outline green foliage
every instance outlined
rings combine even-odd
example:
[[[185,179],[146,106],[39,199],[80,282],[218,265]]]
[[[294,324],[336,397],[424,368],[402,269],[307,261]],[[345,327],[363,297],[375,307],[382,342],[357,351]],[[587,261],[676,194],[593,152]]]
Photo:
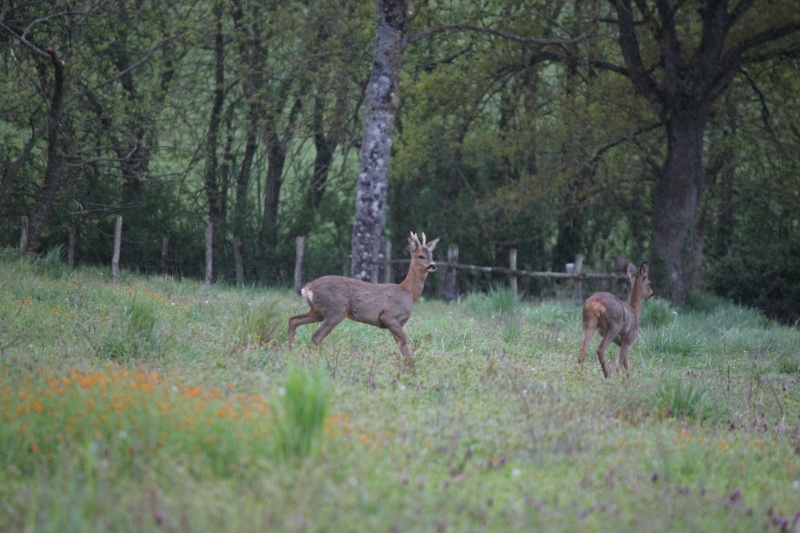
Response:
[[[321,368],[314,372],[306,368],[290,366],[287,372],[284,385],[278,394],[273,397],[273,403],[281,409],[275,418],[275,444],[278,456],[289,462],[301,460],[307,457],[319,447],[321,433],[329,408],[329,388],[326,376]]]
[[[41,260],[37,261],[37,265],[40,270],[50,276],[55,277],[63,275],[66,271],[66,265],[64,262],[66,252],[63,245],[56,245],[47,252]]]
[[[467,296],[465,300],[465,305],[470,311],[476,315],[486,317],[494,315],[503,315],[513,313],[520,310],[522,303],[521,295],[515,293],[507,286],[500,284],[493,284],[486,293],[473,293]]]
[[[99,342],[98,349],[101,355],[114,359],[119,358],[138,357],[151,354],[158,350],[160,342],[159,332],[157,328],[158,320],[157,311],[152,303],[134,297],[131,301],[125,304],[117,316],[112,322],[111,329]]]
[[[800,355],[796,354],[784,354],[777,359],[777,372],[784,374],[795,374],[800,372]]]
[[[577,305],[566,304],[550,300],[545,300],[534,306],[530,306],[525,309],[525,314],[526,318],[534,323],[562,329],[572,328],[573,329],[580,329],[582,326],[581,307]]]
[[[659,328],[667,326],[674,321],[677,315],[677,311],[673,310],[669,301],[657,297],[647,300],[643,307],[640,319],[640,326],[646,328]]]
[[[715,262],[715,267],[708,275],[709,286],[718,294],[742,304],[760,309],[769,317],[789,325],[800,321],[800,309],[797,304],[800,299],[800,271],[797,267],[797,257],[800,257],[800,237],[793,240],[787,240],[775,245],[752,243],[737,249],[729,255]]]
[[[247,347],[253,345],[271,345],[277,343],[285,331],[286,325],[285,317],[276,300],[272,299],[255,299],[242,303],[231,319],[231,334],[234,341],[238,346]]]
[[[686,328],[673,324],[668,326],[655,329],[646,329],[640,333],[641,339],[639,343],[642,350],[651,354],[665,356],[669,358],[684,358],[698,356],[703,346],[699,336],[696,332],[686,330]]]
[[[253,332],[262,329],[246,310],[263,307],[283,322],[303,303],[289,290],[235,288],[131,273],[120,283],[108,283],[108,270],[79,268],[68,276],[53,277],[14,257],[0,265],[0,480],[0,531],[175,531],[190,530],[270,531],[362,529],[531,531],[596,530],[690,531],[760,529],[775,516],[793,516],[797,508],[794,484],[800,480],[800,465],[789,420],[800,408],[787,358],[800,353],[798,330],[768,322],[729,304],[707,314],[685,309],[666,326],[642,328],[642,342],[631,347],[632,376],[602,377],[593,356],[581,373],[577,362],[581,333],[579,305],[568,302],[520,303],[514,312],[475,314],[464,304],[420,299],[406,328],[414,352],[413,365],[403,363],[389,332],[346,320],[322,346],[248,343],[233,346],[233,324]],[[124,356],[109,360],[92,352],[124,320],[131,321],[130,339],[154,331],[157,349],[143,342],[138,357],[127,343]],[[664,330],[702,340],[701,358],[651,353],[644,344],[649,334]]]
[[[687,296],[687,305],[689,309],[701,313],[708,314],[714,312],[717,308],[730,306],[730,302],[721,296],[705,291],[691,291]]]
[[[653,400],[653,410],[657,415],[685,420],[707,421],[713,418],[719,419],[725,412],[709,397],[707,389],[700,385],[684,379],[666,381],[660,384]]]

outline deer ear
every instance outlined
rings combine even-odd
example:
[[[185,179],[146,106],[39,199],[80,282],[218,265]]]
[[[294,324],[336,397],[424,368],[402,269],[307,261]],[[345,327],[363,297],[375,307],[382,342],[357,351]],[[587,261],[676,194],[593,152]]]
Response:
[[[642,263],[642,264],[639,271],[640,276],[645,277],[647,277],[649,273],[649,267],[647,262],[646,261]]]
[[[632,282],[634,278],[637,274],[637,270],[635,264],[631,262],[629,262],[627,266],[627,275]]]
[[[438,236],[437,238],[430,242],[426,243],[428,250],[432,252],[435,248],[439,240]]]

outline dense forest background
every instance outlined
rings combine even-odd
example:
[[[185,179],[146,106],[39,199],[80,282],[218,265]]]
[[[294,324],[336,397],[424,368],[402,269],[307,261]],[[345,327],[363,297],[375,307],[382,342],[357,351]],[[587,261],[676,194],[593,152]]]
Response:
[[[146,0],[1,0],[0,23],[0,246],[18,247],[21,217],[30,217],[29,251],[41,254],[65,245],[71,232],[77,236],[76,261],[86,264],[110,263],[116,214],[124,215],[122,266],[144,272],[161,272],[163,238],[169,238],[168,271],[177,276],[203,277],[205,224],[213,222],[217,280],[234,279],[233,240],[241,240],[247,282],[288,285],[293,271],[296,236],[307,235],[306,276],[347,272],[355,238],[356,196],[369,184],[359,161],[366,149],[370,77],[378,63],[376,28],[388,19],[401,52],[398,78],[384,104],[392,113],[387,145],[391,150],[383,235],[400,251],[410,230],[459,245],[462,263],[504,265],[510,248],[517,248],[521,269],[560,271],[581,252],[590,268],[609,269],[619,257],[650,261],[658,293],[680,304],[702,289],[757,307],[786,323],[800,320],[800,76],[800,4],[794,0],[685,1],[663,0],[485,0],[480,2],[417,0],[199,0],[193,3]]]

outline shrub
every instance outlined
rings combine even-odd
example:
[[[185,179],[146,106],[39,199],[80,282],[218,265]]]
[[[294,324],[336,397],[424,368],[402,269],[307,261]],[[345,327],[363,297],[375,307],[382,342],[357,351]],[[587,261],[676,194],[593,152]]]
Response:
[[[692,291],[687,296],[687,305],[691,310],[707,314],[711,313],[720,307],[729,305],[729,301],[718,295],[709,292],[701,291]]]
[[[800,238],[773,245],[753,244],[733,250],[731,254],[719,260],[707,276],[708,285],[717,293],[742,304],[760,309],[769,317],[786,324],[794,324],[800,321],[800,308],[796,305],[800,298],[800,271],[797,267],[797,258],[800,254]]]
[[[645,351],[655,354],[672,356],[689,357],[696,355],[700,350],[702,346],[701,342],[695,334],[677,326],[672,324],[664,328],[654,329],[647,329],[641,337],[640,344]]]
[[[678,313],[672,309],[669,301],[659,298],[652,298],[644,304],[641,316],[640,323],[642,327],[660,328],[673,322]]]

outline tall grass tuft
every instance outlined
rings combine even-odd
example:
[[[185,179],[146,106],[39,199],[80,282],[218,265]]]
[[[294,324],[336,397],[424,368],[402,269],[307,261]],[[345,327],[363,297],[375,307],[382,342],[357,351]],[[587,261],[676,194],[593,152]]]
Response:
[[[153,352],[158,349],[159,341],[156,327],[157,323],[157,314],[153,304],[149,301],[133,298],[130,303],[125,306],[109,332],[99,343],[100,353],[113,358],[139,357]]]
[[[714,406],[705,388],[678,378],[678,380],[662,382],[657,389],[653,402],[653,411],[659,416],[684,420],[707,421],[721,416],[725,410],[719,406]]]
[[[487,317],[495,315],[501,315],[513,313],[519,311],[523,306],[520,294],[515,294],[509,287],[495,284],[490,287],[487,293],[475,293],[471,294],[466,298],[465,305],[475,315]]]
[[[232,333],[233,341],[237,346],[244,347],[255,345],[264,345],[277,342],[285,330],[285,318],[275,300],[250,302],[242,305],[232,319]]]
[[[776,368],[779,373],[784,374],[794,374],[800,372],[800,356],[785,354],[780,356],[779,356],[776,362]]]
[[[508,344],[516,344],[522,337],[522,318],[520,314],[515,312],[515,313],[504,314],[501,321],[502,325],[502,339]]]
[[[52,277],[59,277],[66,272],[66,266],[63,260],[65,256],[65,253],[63,245],[57,245],[50,249],[43,258],[39,259],[36,263],[38,270],[42,273]]]
[[[313,372],[307,369],[291,366],[287,372],[285,385],[273,401],[274,406],[281,406],[275,414],[275,443],[277,456],[290,463],[305,458],[316,450],[321,432],[328,412],[329,392],[328,380],[321,368]]]
[[[535,324],[561,329],[567,329],[580,330],[582,323],[581,306],[570,303],[560,302],[552,300],[547,300],[525,308],[525,317]]]
[[[648,352],[654,355],[661,355],[669,357],[675,356],[684,358],[691,357],[698,355],[702,348],[702,343],[696,334],[691,331],[673,324],[672,325],[656,329],[646,328],[641,336],[640,345],[644,351]]]

